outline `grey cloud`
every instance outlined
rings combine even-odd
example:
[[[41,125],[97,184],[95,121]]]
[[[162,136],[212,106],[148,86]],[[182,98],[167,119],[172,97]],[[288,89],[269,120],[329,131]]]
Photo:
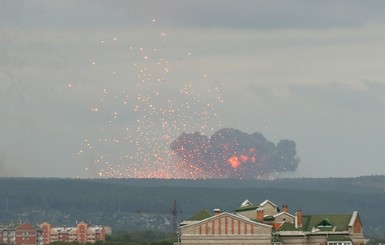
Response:
[[[121,129],[136,129],[135,121],[145,115],[149,122],[145,133],[157,138],[161,130],[150,121],[171,121],[175,115],[183,130],[193,132],[208,124],[207,131],[225,127],[239,128],[243,131],[254,132],[263,129],[265,134],[274,141],[281,138],[295,138],[307,164],[309,173],[314,174],[313,167],[322,161],[328,160],[330,167],[337,162],[356,163],[355,157],[347,159],[341,156],[340,148],[330,143],[329,133],[338,130],[339,134],[333,134],[333,142],[354,142],[355,131],[360,131],[358,137],[377,143],[371,145],[381,146],[383,136],[377,132],[384,127],[383,113],[385,89],[380,64],[383,57],[383,27],[369,27],[343,31],[337,27],[356,27],[372,23],[385,23],[385,16],[381,11],[385,2],[335,1],[127,1],[51,0],[15,1],[0,1],[0,110],[4,124],[0,131],[4,137],[1,147],[6,159],[0,155],[0,175],[19,176],[30,174],[34,176],[85,176],[83,166],[89,167],[89,176],[95,176],[100,168],[91,169],[92,164],[100,156],[112,155],[118,166],[121,154],[131,154],[130,144],[98,144],[99,139],[125,137]],[[151,91],[144,87],[136,87],[140,67],[145,64],[152,76],[165,78],[165,83],[150,86],[161,94],[150,101],[158,107],[166,108],[170,97],[175,109],[181,111],[172,115],[150,114],[144,110],[133,113],[132,109],[138,94],[150,96]],[[166,74],[151,62],[160,57],[167,59],[173,71]],[[95,145],[94,149],[79,157],[75,154],[83,147],[84,138]],[[193,84],[193,94],[187,98],[178,91],[186,84]],[[369,78],[381,82],[363,81],[359,90],[346,84],[362,78]],[[327,147],[333,153],[325,160],[319,150]],[[151,59],[142,62],[143,53],[138,51],[143,46]],[[283,30],[268,32],[256,30],[311,28],[311,30]],[[367,163],[376,161],[381,164],[382,154],[373,159],[364,159]],[[207,110],[210,116],[207,120],[196,113]],[[335,79],[345,83],[314,84]],[[119,115],[112,125],[109,121],[114,111]],[[129,109],[122,103],[128,94]],[[95,107],[100,109],[96,114],[89,110]],[[158,34],[163,31],[167,33],[167,39]],[[321,172],[317,175],[329,176],[330,172]],[[312,30],[317,28],[334,28],[331,30]],[[208,110],[206,104],[213,104],[213,109]],[[315,110],[312,105],[319,105],[321,110]],[[301,84],[289,86],[294,80]],[[357,155],[354,144],[350,149]],[[139,138],[133,130],[132,138]],[[106,96],[103,91],[105,87],[109,91]],[[211,92],[206,93],[208,82]],[[181,133],[173,130],[174,137]],[[367,125],[364,131],[360,130],[362,125]],[[112,41],[116,35],[119,41]]]
[[[308,103],[329,107],[349,109],[353,111],[376,111],[383,110],[384,102],[382,99],[385,94],[385,86],[381,84],[372,82],[365,82],[366,87],[363,89],[356,89],[351,86],[337,82],[333,82],[325,85],[314,85],[308,84],[294,85],[290,85],[290,88],[294,95]],[[377,87],[381,87],[382,91],[378,90]]]
[[[306,1],[302,0],[290,1],[254,1],[250,0],[242,1],[229,0],[215,1],[178,1],[174,0],[156,1],[142,1],[138,0],[130,1],[117,0],[107,1],[45,1],[33,1],[33,5],[30,1],[0,1],[0,18],[2,25],[13,24],[31,26],[50,26],[54,25],[75,27],[80,26],[92,27],[96,25],[111,26],[129,26],[141,23],[151,24],[152,17],[158,19],[160,23],[176,27],[219,28],[242,28],[267,30],[272,29],[284,29],[353,27],[373,23],[382,24],[385,20],[382,10],[385,6],[385,1]]]
[[[159,19],[166,22],[170,25],[179,26],[192,26],[208,28],[236,28],[269,29],[304,28],[327,28],[357,26],[373,22],[382,23],[385,19],[380,6],[385,6],[385,2],[379,1],[362,2],[357,0],[353,1],[306,1],[302,0],[290,1],[281,0],[277,1],[255,1],[251,0],[241,1],[232,0],[214,1],[179,1],[170,0],[166,1],[128,1],[112,1],[119,6],[128,8],[134,6],[135,11],[129,12],[133,15],[151,13],[155,16],[159,16]]]
[[[270,90],[262,86],[255,84],[249,84],[246,89],[246,93],[247,92],[252,95],[257,95],[259,97],[268,97],[272,96],[272,94]]]
[[[90,27],[103,25],[110,26],[118,24],[126,24],[124,21],[126,17],[115,10],[116,14],[107,11],[110,10],[102,4],[95,1],[80,1],[76,0],[60,1],[48,1],[44,0],[28,1],[24,0],[18,1],[7,1],[0,1],[0,26],[38,27],[69,27],[73,28],[82,27]]]
[[[311,28],[323,28],[353,26],[361,25],[370,22],[382,22],[384,19],[380,6],[385,4],[384,2],[374,1],[368,4],[361,1],[260,1],[235,1],[230,0],[214,2],[199,1],[189,5],[183,13],[184,23],[191,22],[203,27],[226,27],[261,29]]]

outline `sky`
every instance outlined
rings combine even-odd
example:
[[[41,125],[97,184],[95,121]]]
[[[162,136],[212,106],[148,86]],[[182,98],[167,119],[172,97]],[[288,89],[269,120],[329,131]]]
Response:
[[[170,142],[184,132],[199,132],[209,136],[222,128],[233,128],[251,134],[259,131],[271,142],[277,143],[282,139],[294,140],[300,162],[296,171],[276,174],[275,177],[350,177],[385,174],[383,142],[385,137],[385,28],[384,1],[312,1],[304,0],[242,1],[230,0],[192,1],[166,0],[162,1],[84,0],[3,0],[0,4],[0,177],[67,177],[74,178],[123,177],[198,178],[197,170],[181,165],[169,149]]]

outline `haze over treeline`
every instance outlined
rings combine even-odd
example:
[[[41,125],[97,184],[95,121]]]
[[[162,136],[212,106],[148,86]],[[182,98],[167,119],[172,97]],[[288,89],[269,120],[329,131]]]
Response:
[[[355,178],[336,178],[312,179],[308,178],[294,179],[261,180],[217,179],[193,180],[131,179],[66,179],[44,178],[0,178],[0,223],[7,223],[13,221],[21,221],[35,223],[48,222],[59,225],[73,225],[76,221],[83,220],[92,224],[103,224],[111,226],[115,229],[145,229],[149,228],[170,231],[172,224],[172,211],[175,200],[177,205],[178,223],[202,209],[212,210],[216,208],[231,212],[236,208],[246,199],[256,204],[268,199],[278,205],[289,204],[289,212],[293,213],[300,208],[304,214],[349,214],[357,209],[363,222],[365,235],[376,237],[381,237],[385,232],[383,209],[385,205],[385,176],[371,176]]]

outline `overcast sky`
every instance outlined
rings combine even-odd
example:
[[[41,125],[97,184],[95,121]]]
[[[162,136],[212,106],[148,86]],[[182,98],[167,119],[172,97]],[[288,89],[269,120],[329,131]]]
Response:
[[[385,124],[385,1],[239,1],[235,0],[189,1],[170,0],[166,1],[30,0],[3,0],[0,4],[0,176],[73,177],[178,177],[181,171],[172,156],[168,157],[169,142],[183,132],[199,132],[210,135],[221,128],[230,127],[249,133],[260,132],[269,140],[275,143],[282,139],[295,140],[298,155],[301,159],[297,171],[279,176],[296,177],[352,177],[366,175],[385,174],[385,152],[384,148]]]

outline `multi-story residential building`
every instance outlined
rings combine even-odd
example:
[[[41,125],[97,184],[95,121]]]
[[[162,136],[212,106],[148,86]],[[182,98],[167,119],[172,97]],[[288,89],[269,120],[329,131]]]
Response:
[[[185,245],[220,244],[228,245],[232,244],[255,245],[281,245],[292,244],[341,245],[364,245],[364,239],[361,221],[357,211],[353,211],[351,214],[313,215],[304,215],[301,210],[297,210],[294,214],[290,214],[288,210],[288,205],[283,205],[282,211],[272,201],[267,200],[258,205],[254,205],[247,200],[232,212],[221,212],[217,208],[212,214],[207,210],[202,210],[187,220],[181,223],[178,236],[178,243]]]
[[[7,225],[0,226],[0,242],[1,244],[24,245],[40,245],[41,240],[40,231],[40,230],[33,226],[29,224],[13,224],[6,226]]]
[[[89,243],[93,243],[97,241],[105,241],[105,235],[111,233],[111,228],[102,226],[90,226],[82,221],[75,226],[71,227],[64,226],[60,227],[54,227],[45,222],[39,226],[33,226],[29,224],[20,224],[0,225],[0,244],[19,245],[45,245],[55,241],[68,242]]]
[[[42,243],[43,245],[58,241],[65,242],[91,243],[98,241],[105,241],[105,236],[110,230],[103,226],[89,226],[87,223],[83,222],[78,223],[76,226],[72,227],[63,226],[59,227],[53,227],[50,223],[45,222],[39,226],[41,226],[41,231]]]

